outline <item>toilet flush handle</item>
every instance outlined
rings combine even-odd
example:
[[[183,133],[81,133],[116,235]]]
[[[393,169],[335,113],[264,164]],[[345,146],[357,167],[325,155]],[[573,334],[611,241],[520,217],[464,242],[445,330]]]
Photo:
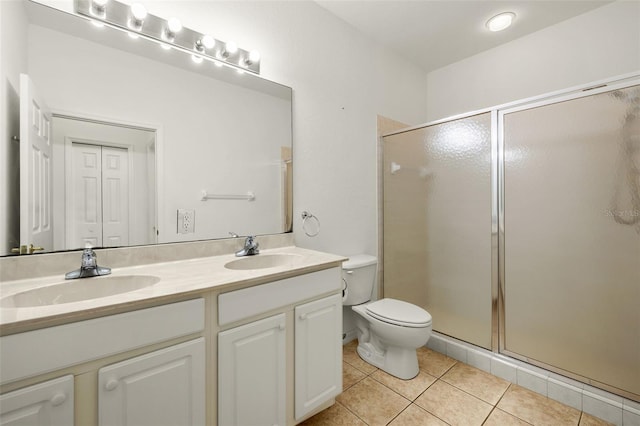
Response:
[[[353,274],[353,270],[345,270],[345,273],[349,275]]]

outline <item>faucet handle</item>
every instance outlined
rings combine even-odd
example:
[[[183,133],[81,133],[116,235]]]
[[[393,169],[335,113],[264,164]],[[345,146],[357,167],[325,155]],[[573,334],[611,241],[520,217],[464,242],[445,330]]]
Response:
[[[82,251],[82,259],[81,263],[82,267],[86,268],[89,267],[96,267],[97,263],[97,257],[95,253],[90,246]]]

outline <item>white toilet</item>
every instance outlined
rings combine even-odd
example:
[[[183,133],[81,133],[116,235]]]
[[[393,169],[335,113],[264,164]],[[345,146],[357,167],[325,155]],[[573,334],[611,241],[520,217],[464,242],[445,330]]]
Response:
[[[418,306],[398,300],[387,298],[369,303],[375,280],[377,260],[373,255],[355,255],[343,264],[343,284],[344,290],[343,305],[350,306],[358,314],[356,320],[358,339],[357,351],[362,359],[394,376],[405,380],[415,377],[419,371],[416,349],[426,344],[432,332],[432,319],[430,314]]]

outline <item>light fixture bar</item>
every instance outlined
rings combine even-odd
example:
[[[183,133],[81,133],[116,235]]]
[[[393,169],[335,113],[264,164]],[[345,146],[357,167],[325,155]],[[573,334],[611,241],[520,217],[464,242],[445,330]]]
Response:
[[[108,0],[99,14],[95,12],[94,0],[75,0],[75,9],[77,13],[93,20],[106,23],[134,34],[139,34],[162,43],[175,46],[184,51],[192,51],[199,56],[217,61],[244,71],[248,71],[256,74],[260,74],[260,60],[254,60],[257,54],[238,48],[234,51],[233,49],[227,49],[227,43],[185,27],[176,32],[172,33],[172,40],[167,40],[168,20],[149,14],[144,17],[139,28],[131,28],[132,11],[130,6],[115,0]],[[212,45],[211,39],[215,41],[210,49],[204,46]]]

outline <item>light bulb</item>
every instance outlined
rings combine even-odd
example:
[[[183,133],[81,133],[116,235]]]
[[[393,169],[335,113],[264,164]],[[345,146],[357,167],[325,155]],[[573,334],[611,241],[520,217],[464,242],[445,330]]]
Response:
[[[147,15],[147,11],[146,9],[142,4],[138,3],[133,3],[131,6],[131,12],[134,19],[139,22],[139,23],[145,19]]]
[[[225,50],[228,54],[232,55],[236,53],[238,51],[238,47],[236,43],[232,41],[230,41],[225,44]]]
[[[95,7],[100,8],[104,8],[108,2],[110,0],[93,0],[92,2]]]
[[[199,64],[203,62],[203,58],[200,56],[196,55],[192,55],[192,58],[193,62]]]
[[[516,15],[512,12],[505,12],[495,16],[491,18],[487,21],[486,26],[490,31],[494,32],[501,31],[509,27],[512,23]]]
[[[176,33],[180,31],[181,31],[182,27],[180,20],[174,17],[168,19],[168,30],[172,33]]]
[[[207,49],[212,49],[215,45],[215,40],[212,36],[208,35],[204,35],[202,39],[201,40],[202,45]]]
[[[260,59],[260,53],[256,50],[252,50],[249,55],[249,59],[250,63],[254,63],[259,61]]]

